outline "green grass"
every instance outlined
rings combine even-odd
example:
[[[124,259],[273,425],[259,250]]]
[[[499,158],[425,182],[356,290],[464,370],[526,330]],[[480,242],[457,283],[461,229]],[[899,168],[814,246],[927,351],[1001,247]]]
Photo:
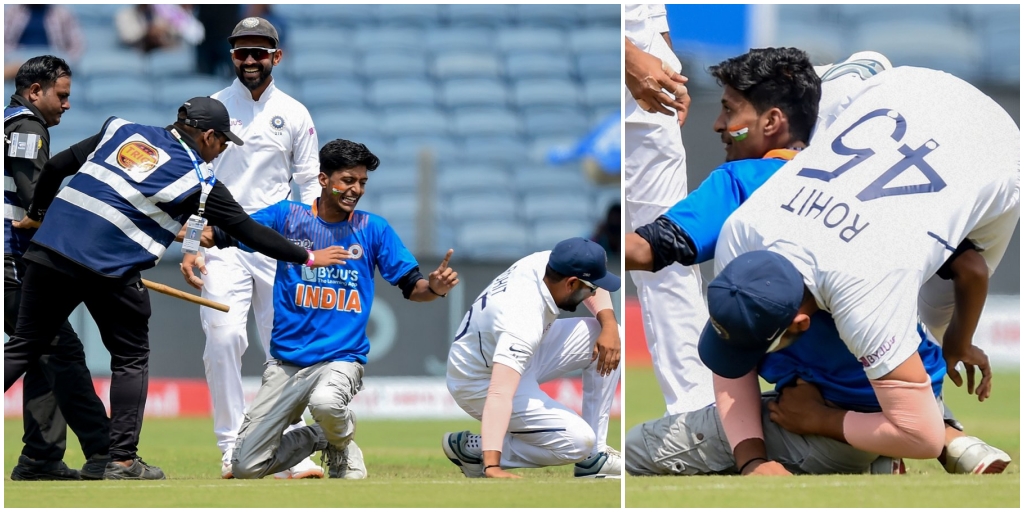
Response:
[[[966,432],[1006,451],[1015,460],[1001,475],[948,475],[935,460],[907,460],[908,475],[898,476],[876,475],[801,476],[788,478],[721,476],[677,477],[626,477],[626,503],[628,507],[983,507],[1020,507],[1020,373],[1000,373],[995,376],[995,389],[992,397],[983,404],[946,380],[945,399],[965,428]],[[664,414],[664,403],[652,370],[628,367],[626,379],[626,429]]]
[[[71,482],[14,482],[9,479],[21,450],[22,420],[5,420],[5,462],[4,507],[316,507],[619,507],[621,502],[619,480],[577,480],[572,477],[572,466],[512,471],[524,480],[510,481],[467,479],[444,455],[439,443],[444,431],[479,430],[478,421],[360,421],[357,438],[365,456],[369,477],[363,481],[319,480],[278,481],[271,478],[248,481],[220,479],[220,454],[216,447],[210,419],[146,419],[139,453],[145,460],[163,468],[169,480],[153,482],[95,481]],[[78,442],[70,432],[65,461],[72,467],[80,467],[84,461]],[[619,421],[612,419],[608,443],[618,447],[620,438]]]

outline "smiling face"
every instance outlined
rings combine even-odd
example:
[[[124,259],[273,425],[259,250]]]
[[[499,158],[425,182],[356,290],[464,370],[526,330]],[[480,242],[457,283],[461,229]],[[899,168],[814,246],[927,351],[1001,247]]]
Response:
[[[273,48],[273,43],[269,38],[254,36],[247,36],[236,39],[233,44],[232,59],[237,76],[243,85],[250,90],[254,91],[266,85],[272,72],[273,67],[280,63],[282,52],[278,49]]]
[[[335,208],[347,215],[354,211],[359,200],[365,192],[365,187],[368,180],[368,171],[365,165],[358,165],[352,168],[323,172],[319,175],[319,183],[325,189],[321,196],[322,208]]]
[[[719,133],[722,141],[725,145],[726,157],[726,162],[744,159],[760,158],[772,148],[763,149],[764,141],[761,117],[757,112],[754,106],[748,101],[735,89],[726,84],[721,100],[721,111],[713,126],[715,132]]]

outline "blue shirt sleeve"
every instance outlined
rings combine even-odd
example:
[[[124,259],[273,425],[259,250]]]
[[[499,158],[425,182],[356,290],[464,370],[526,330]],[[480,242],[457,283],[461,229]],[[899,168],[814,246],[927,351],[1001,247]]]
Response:
[[[283,222],[283,216],[287,215],[289,200],[284,200],[280,202],[266,207],[252,214],[251,218],[258,223],[262,225],[270,228],[280,233]],[[251,253],[256,251],[240,242],[238,244],[239,249]]]
[[[712,259],[721,229],[730,214],[740,206],[743,196],[739,183],[727,169],[719,167],[704,180],[699,187],[665,213],[666,217],[682,229],[691,238],[696,255],[695,263],[701,263]]]
[[[382,277],[392,285],[397,285],[398,280],[419,264],[403,243],[391,226],[381,219],[377,240],[376,255],[376,265]]]

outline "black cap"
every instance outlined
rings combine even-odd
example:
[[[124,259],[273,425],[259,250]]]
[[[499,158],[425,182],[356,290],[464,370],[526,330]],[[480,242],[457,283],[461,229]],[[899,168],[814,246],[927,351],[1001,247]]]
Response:
[[[233,45],[236,39],[247,36],[255,36],[269,38],[273,43],[273,47],[277,48],[279,44],[279,37],[276,29],[268,20],[258,17],[248,17],[237,23],[227,41]]]
[[[195,97],[185,102],[179,109],[179,114],[184,111],[185,119],[180,122],[184,124],[204,131],[212,129],[225,135],[230,141],[239,146],[243,145],[242,140],[232,133],[230,127],[230,118],[226,108],[220,101],[209,97]]]
[[[613,292],[618,290],[620,286],[620,277],[607,272],[607,256],[605,251],[598,243],[579,237],[560,241],[550,253],[548,264],[553,270],[565,276],[571,276],[588,282],[603,289]]]

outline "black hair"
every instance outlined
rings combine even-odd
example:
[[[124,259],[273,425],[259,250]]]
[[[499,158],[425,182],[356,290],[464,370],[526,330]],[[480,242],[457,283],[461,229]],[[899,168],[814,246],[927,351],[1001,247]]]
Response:
[[[802,142],[809,142],[811,132],[817,120],[819,102],[821,97],[821,82],[806,53],[796,48],[756,48],[743,55],[731,58],[709,68],[709,72],[721,86],[729,86],[738,91],[760,114],[772,108],[779,108],[788,118],[791,136]]]
[[[319,152],[320,168],[323,173],[330,175],[335,172],[353,168],[359,165],[364,165],[368,171],[373,171],[379,166],[380,162],[379,158],[369,151],[365,145],[347,140],[341,139],[336,139],[324,145]]]
[[[17,95],[23,95],[32,84],[37,83],[45,90],[53,86],[58,79],[62,77],[71,78],[72,73],[66,61],[58,57],[50,55],[31,57],[18,70],[15,77],[15,90]]]
[[[545,269],[545,274],[544,278],[548,281],[555,283],[559,282],[569,277],[558,272],[553,269],[548,264]]]

